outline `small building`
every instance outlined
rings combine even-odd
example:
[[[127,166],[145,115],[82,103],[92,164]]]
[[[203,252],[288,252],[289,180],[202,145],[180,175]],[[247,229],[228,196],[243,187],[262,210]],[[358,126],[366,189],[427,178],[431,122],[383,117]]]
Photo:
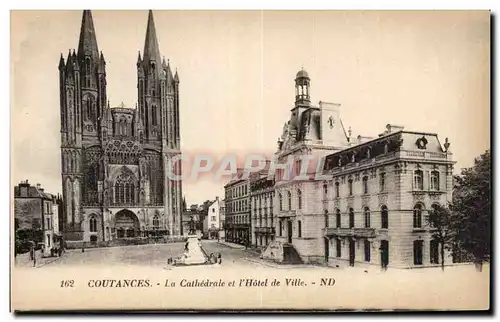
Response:
[[[208,206],[207,216],[206,217],[208,232],[208,238],[211,239],[217,239],[219,236],[219,230],[221,229],[220,220],[220,203],[219,197],[215,197],[217,198]]]
[[[50,252],[51,248],[59,247],[58,216],[58,212],[54,215],[54,209],[57,209],[58,199],[57,197],[44,191],[40,184],[33,186],[26,180],[14,187],[14,230],[16,238],[16,253],[23,253],[29,251],[32,245],[37,249],[43,248],[46,252]]]

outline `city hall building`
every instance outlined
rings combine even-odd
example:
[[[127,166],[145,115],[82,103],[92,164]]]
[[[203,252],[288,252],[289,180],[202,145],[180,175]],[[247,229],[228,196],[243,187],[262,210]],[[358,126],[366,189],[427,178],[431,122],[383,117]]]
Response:
[[[295,164],[276,172],[274,188],[275,240],[269,242],[261,257],[283,263],[321,263],[333,266],[394,267],[402,268],[432,266],[440,264],[440,246],[432,237],[432,231],[425,220],[435,204],[446,205],[452,198],[452,177],[453,163],[448,140],[442,145],[437,134],[409,131],[400,126],[388,125],[383,133],[377,138],[362,137],[352,138],[350,129],[346,131],[340,117],[340,105],[322,102],[317,107],[310,102],[310,79],[306,71],[302,70],[297,73],[295,81],[296,90],[295,105],[291,110],[290,120],[285,124],[276,155],[281,164],[286,164],[288,156],[293,156]],[[324,162],[320,180],[289,180],[301,172],[300,156],[309,156],[320,162]],[[263,231],[259,214],[258,202],[254,232]],[[255,244],[259,246],[260,236],[255,234]],[[447,252],[446,261],[451,263],[451,255]]]
[[[323,246],[325,261],[334,266],[371,266],[407,268],[439,265],[441,261],[440,254],[440,244],[432,238],[432,229],[428,224],[426,218],[435,205],[445,206],[452,201],[453,179],[453,163],[448,140],[442,145],[435,133],[406,131],[400,126],[387,125],[386,131],[377,138],[356,145],[328,156],[325,165],[325,171],[332,176],[332,181],[325,184],[322,194],[325,217]],[[446,251],[445,263],[451,263],[452,259],[448,251]]]
[[[149,12],[144,49],[143,53],[131,65],[137,72],[138,105],[134,108],[110,107],[107,99],[106,65],[103,53],[98,50],[97,39],[91,12],[84,10],[77,52],[71,50],[66,60],[61,56],[59,65],[60,85],[61,149],[63,197],[65,202],[63,227],[68,243],[78,241],[95,242],[155,236],[181,234],[182,186],[180,181],[172,181],[165,175],[168,163],[171,158],[180,154],[179,115],[179,77],[161,57],[152,12]]]

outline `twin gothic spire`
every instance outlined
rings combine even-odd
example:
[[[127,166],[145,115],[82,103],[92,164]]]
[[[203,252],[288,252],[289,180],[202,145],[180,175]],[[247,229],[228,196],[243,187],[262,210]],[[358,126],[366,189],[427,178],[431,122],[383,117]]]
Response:
[[[149,10],[145,42],[143,56],[143,61],[146,65],[152,62],[155,62],[157,66],[161,66],[161,62],[162,64],[159,48],[154,21],[153,14],[151,10]]]
[[[78,60],[82,61],[85,57],[89,57],[96,63],[103,59],[103,55],[99,53],[95,29],[92,17],[92,14],[90,10],[84,10],[82,17],[81,27],[77,54]],[[158,66],[165,65],[164,60],[162,61],[160,53],[152,10],[149,10],[146,34],[142,62],[148,67],[153,61]],[[176,71],[174,78],[178,83],[179,78]],[[60,65],[65,63],[62,57],[61,58]],[[138,64],[141,58],[139,53]]]

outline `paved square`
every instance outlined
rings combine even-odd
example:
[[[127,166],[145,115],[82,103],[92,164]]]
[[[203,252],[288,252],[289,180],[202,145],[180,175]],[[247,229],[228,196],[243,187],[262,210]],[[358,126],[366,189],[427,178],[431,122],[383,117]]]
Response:
[[[42,268],[44,267],[95,266],[131,265],[136,266],[157,267],[162,268],[166,266],[168,258],[177,257],[182,256],[184,249],[184,243],[172,243],[170,244],[156,244],[118,247],[96,248],[87,248],[83,253],[81,249],[73,249],[69,250],[60,258],[42,259],[38,259],[37,263],[37,267]],[[202,241],[202,245],[207,254],[219,252],[222,254],[223,267],[238,266],[252,267],[259,266],[263,266],[259,261],[259,256],[257,253],[233,248],[220,244],[215,241]],[[28,254],[18,255],[16,262],[18,266],[29,267],[33,266],[32,262],[28,260]]]

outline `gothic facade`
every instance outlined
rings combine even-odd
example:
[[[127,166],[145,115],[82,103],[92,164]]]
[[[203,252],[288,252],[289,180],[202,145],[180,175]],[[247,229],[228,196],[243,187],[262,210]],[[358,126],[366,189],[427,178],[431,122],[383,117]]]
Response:
[[[62,182],[65,205],[64,213],[65,219],[64,224],[65,238],[69,241],[107,241],[118,239],[181,234],[182,182],[171,180],[166,174],[172,158],[180,155],[179,108],[179,76],[171,71],[170,64],[161,59],[152,11],[149,12],[144,49],[142,57],[140,52],[136,65],[137,75],[138,105],[134,108],[111,107],[107,98],[106,65],[103,53],[98,50],[97,40],[91,12],[87,9],[83,13],[78,51],[70,51],[66,59],[61,55],[59,66],[60,85],[61,140]],[[174,169],[175,173],[180,173],[180,169]]]

